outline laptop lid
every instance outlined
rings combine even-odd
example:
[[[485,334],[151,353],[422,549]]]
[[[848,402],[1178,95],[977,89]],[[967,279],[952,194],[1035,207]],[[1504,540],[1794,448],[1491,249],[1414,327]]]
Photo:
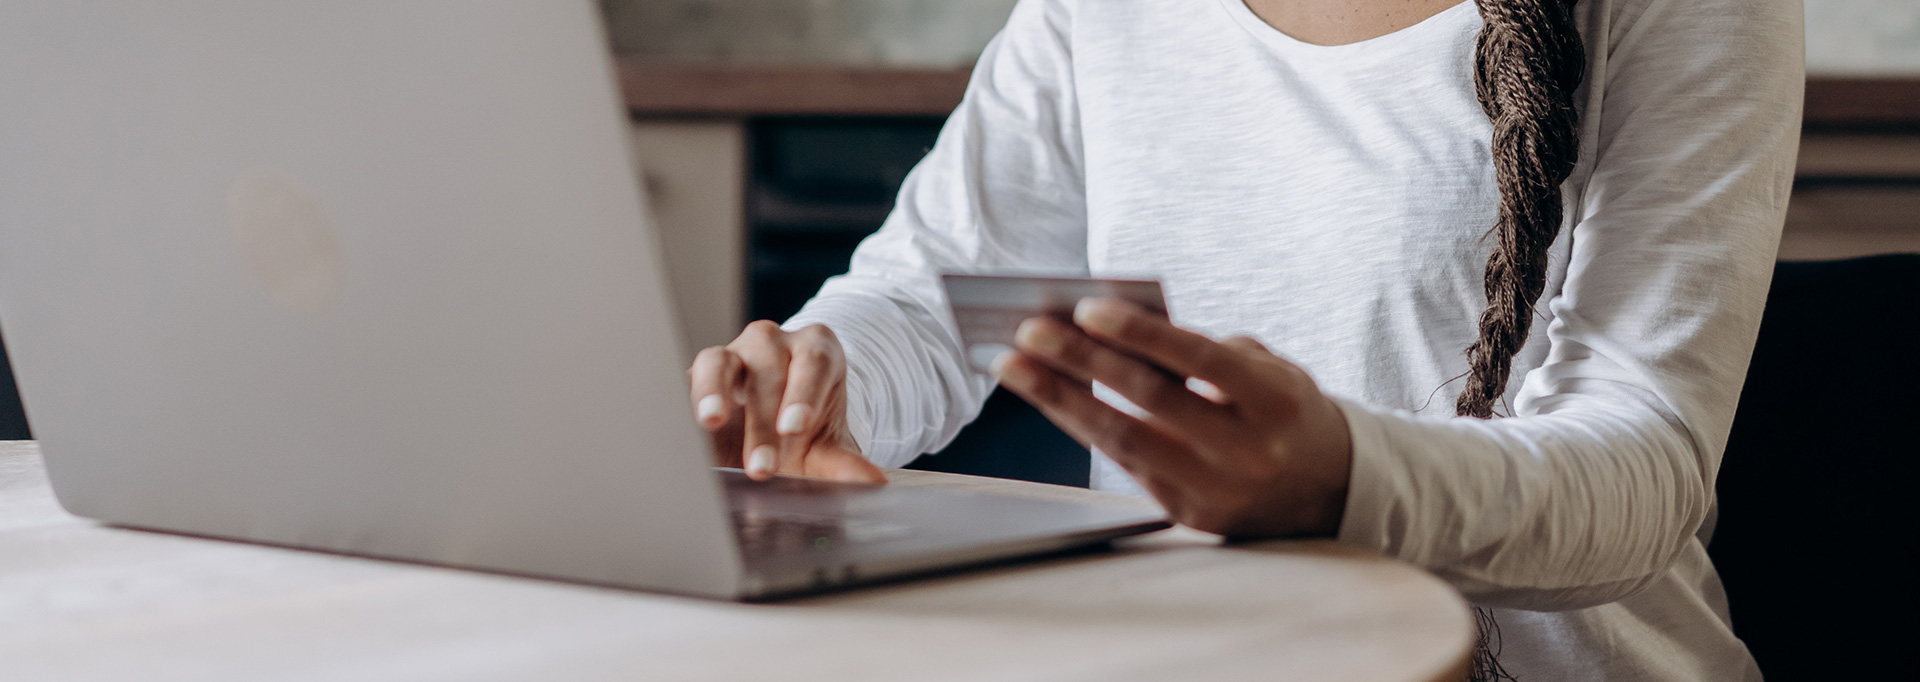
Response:
[[[706,595],[734,595],[742,572],[704,439],[686,415],[684,363],[653,235],[644,221],[599,18],[590,0],[460,0],[264,3],[244,0],[0,4],[0,318],[59,501],[75,514],[128,525]]]

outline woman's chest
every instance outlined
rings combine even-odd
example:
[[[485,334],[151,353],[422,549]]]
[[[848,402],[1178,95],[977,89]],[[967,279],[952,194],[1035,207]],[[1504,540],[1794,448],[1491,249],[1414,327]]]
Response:
[[[1466,317],[1484,305],[1479,280],[1492,244],[1485,238],[1496,217],[1498,197],[1490,155],[1491,129],[1474,96],[1471,78],[1471,34],[1436,36],[1428,60],[1379,59],[1377,63],[1326,62],[1278,53],[1231,22],[1190,20],[1179,30],[1140,33],[1123,42],[1129,50],[1080,45],[1077,92],[1083,129],[1090,265],[1098,273],[1154,275],[1167,281],[1172,298],[1196,301],[1188,310],[1209,310],[1223,298],[1274,308],[1417,298]],[[1190,323],[1226,325],[1228,321],[1188,319]]]

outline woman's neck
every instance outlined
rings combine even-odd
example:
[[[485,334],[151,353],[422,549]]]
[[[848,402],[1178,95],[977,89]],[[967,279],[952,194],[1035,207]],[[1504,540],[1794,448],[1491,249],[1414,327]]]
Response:
[[[1249,9],[1272,27],[1300,41],[1321,45],[1340,45],[1372,39],[1410,27],[1457,4],[1462,0],[1243,0]]]

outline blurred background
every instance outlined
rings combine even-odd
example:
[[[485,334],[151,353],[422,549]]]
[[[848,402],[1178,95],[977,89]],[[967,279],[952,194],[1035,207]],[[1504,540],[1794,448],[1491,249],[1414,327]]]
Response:
[[[788,317],[828,277],[844,270],[852,247],[882,222],[903,177],[931,145],[947,112],[957,103],[971,62],[1004,21],[1014,0],[602,0],[650,200],[669,255],[691,347],[723,343],[748,319]],[[1822,260],[1879,253],[1920,252],[1920,3],[1913,0],[1807,0],[1809,88],[1805,142],[1781,259]],[[996,394],[982,419],[946,451],[915,465],[1085,486],[1085,453],[1015,399]],[[0,364],[0,440],[31,435],[4,364]]]

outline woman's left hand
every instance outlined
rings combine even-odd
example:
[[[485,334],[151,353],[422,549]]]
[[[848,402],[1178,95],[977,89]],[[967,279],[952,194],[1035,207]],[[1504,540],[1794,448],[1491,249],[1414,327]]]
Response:
[[[1075,308],[1074,325],[1043,317],[1026,320],[1017,334],[1017,348],[995,363],[1001,384],[1023,397],[1081,443],[1099,447],[1125,469],[1182,524],[1201,530],[1234,537],[1329,536],[1337,532],[1346,498],[1352,445],[1343,413],[1302,370],[1245,336],[1220,342],[1181,328],[1126,302],[1108,299],[1085,299]],[[1106,385],[1149,414],[1143,419],[1130,416],[1094,397],[1092,381]]]

